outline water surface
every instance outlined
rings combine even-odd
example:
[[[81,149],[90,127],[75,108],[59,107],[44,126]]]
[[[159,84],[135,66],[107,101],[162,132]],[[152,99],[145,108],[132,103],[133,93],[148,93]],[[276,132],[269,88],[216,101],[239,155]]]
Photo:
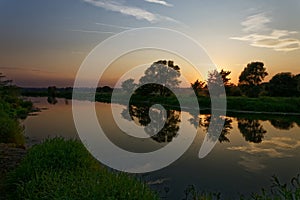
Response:
[[[160,148],[178,138],[178,134],[183,134],[187,137],[192,137],[191,131],[197,129],[197,134],[193,143],[181,158],[166,168],[153,172],[139,175],[155,189],[160,192],[161,196],[170,199],[181,199],[185,196],[184,191],[189,185],[193,185],[197,188],[205,190],[221,192],[223,197],[237,197],[238,193],[247,194],[253,192],[259,192],[262,187],[269,188],[271,184],[270,180],[272,175],[277,175],[283,181],[288,181],[300,172],[300,134],[299,121],[295,118],[284,116],[229,116],[225,117],[225,126],[216,146],[210,154],[202,159],[198,158],[199,149],[206,134],[211,115],[198,115],[188,112],[168,111],[168,120],[163,129],[156,135],[147,139],[140,139],[127,135],[118,128],[111,113],[111,104],[95,102],[99,122],[110,140],[123,149],[135,152],[149,152]],[[48,137],[62,136],[68,138],[78,138],[72,115],[72,100],[58,99],[56,104],[47,103],[47,98],[31,98],[35,106],[46,109],[34,116],[30,116],[24,121],[25,127],[25,134],[31,138],[41,140]],[[149,121],[146,108],[140,107],[131,107],[129,111],[132,117],[121,115],[127,107],[114,104],[115,108],[120,111],[119,120],[130,123],[130,120],[141,126],[145,126]],[[182,123],[183,131],[178,128],[180,123]],[[86,106],[92,102],[85,101]],[[183,116],[189,120],[182,120]]]

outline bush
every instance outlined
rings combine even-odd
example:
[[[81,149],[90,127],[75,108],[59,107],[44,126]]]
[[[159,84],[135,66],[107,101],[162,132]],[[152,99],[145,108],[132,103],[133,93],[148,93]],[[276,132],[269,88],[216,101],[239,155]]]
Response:
[[[5,182],[5,186],[7,193],[7,199],[112,199],[157,199],[157,196],[144,184],[132,177],[124,173],[112,173],[98,163],[89,153],[81,143],[75,140],[70,140],[66,141],[61,138],[47,139],[43,144],[32,147],[28,152],[25,158],[15,170],[9,173]]]
[[[23,128],[16,119],[10,118],[9,115],[2,110],[0,108],[0,143],[14,143],[18,146],[24,146],[25,142],[24,136],[23,133]]]

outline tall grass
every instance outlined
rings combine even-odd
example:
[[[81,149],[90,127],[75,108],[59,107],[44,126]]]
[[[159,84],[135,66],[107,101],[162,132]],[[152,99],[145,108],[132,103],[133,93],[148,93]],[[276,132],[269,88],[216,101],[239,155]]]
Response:
[[[147,186],[133,177],[123,173],[112,173],[102,166],[93,158],[79,141],[73,140],[65,140],[61,138],[47,139],[43,144],[32,147],[29,151],[25,158],[17,168],[8,174],[5,183],[5,188],[7,192],[6,197],[8,199],[97,199],[107,199],[111,200],[116,199],[158,199],[155,193],[150,190]]]
[[[272,184],[271,188],[267,189],[262,188],[260,193],[252,193],[250,196],[240,195],[239,199],[242,200],[300,200],[300,175],[296,175],[298,176],[292,178],[289,184],[285,183],[282,183],[279,179],[279,178],[274,175],[271,180]],[[213,200],[228,199],[226,198],[222,198],[222,197],[221,193],[211,192],[209,192],[198,190],[194,187],[196,186],[191,185],[185,190],[185,194],[186,196],[184,200]]]
[[[15,146],[24,146],[25,142],[25,139],[23,133],[23,128],[17,120],[13,118],[9,117],[9,116],[7,113],[0,109],[0,143],[13,143],[17,145]]]

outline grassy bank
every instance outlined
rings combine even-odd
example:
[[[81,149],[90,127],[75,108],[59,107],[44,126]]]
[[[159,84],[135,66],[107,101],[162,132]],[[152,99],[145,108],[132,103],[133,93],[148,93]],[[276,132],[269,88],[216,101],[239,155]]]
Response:
[[[276,112],[291,113],[295,113],[300,112],[300,98],[298,97],[261,97],[257,98],[237,97],[227,97],[227,106],[229,110],[253,111],[262,112]]]
[[[266,113],[288,113],[292,114],[295,113],[300,113],[300,97],[292,97],[288,98],[282,97],[261,97],[257,98],[239,97],[226,97],[227,105],[227,111],[231,113],[240,113],[245,112],[249,113],[253,112],[258,114],[261,113],[265,114]],[[160,103],[168,108],[177,110],[179,109],[179,105],[175,97],[154,97],[149,99],[149,97],[136,97],[130,102],[133,104],[147,104]],[[211,105],[211,101],[209,97],[198,97],[198,103],[200,107],[200,110],[204,111],[209,112]],[[190,105],[191,97],[183,96],[182,98],[185,105]],[[97,102],[100,99],[96,99]],[[185,111],[185,108],[181,109]],[[187,111],[190,109],[186,109]]]
[[[103,199],[107,200],[128,199],[141,199],[150,200],[159,199],[156,193],[150,190],[146,184],[141,182],[132,176],[122,173],[109,171],[98,163],[87,151],[83,145],[78,141],[74,140],[65,140],[61,138],[55,138],[46,141],[40,145],[36,145],[29,150],[25,158],[17,168],[9,173],[5,180],[4,189],[5,193],[0,195],[6,199],[87,199]],[[248,199],[257,200],[286,199],[300,199],[300,176],[298,175],[287,184],[283,183],[276,177],[272,177],[272,187],[268,189],[262,189],[260,193],[254,193],[251,195],[240,195],[239,199],[244,200]],[[192,186],[182,190],[186,200],[203,200],[224,199],[221,193],[215,192],[207,192]],[[242,193],[237,190],[237,194]]]
[[[257,98],[239,97],[232,97],[228,96],[230,97],[226,97],[227,105],[227,110],[232,113],[238,113],[241,111],[251,112],[274,113],[300,113],[300,97],[261,97]],[[141,96],[135,95],[134,98],[131,98],[131,103],[137,105],[154,104],[158,103],[164,105],[168,109],[172,109],[176,110],[180,109],[179,107],[178,100],[173,96],[168,97],[150,96]],[[210,97],[198,97],[198,102],[200,109],[205,110],[209,110],[211,106],[211,101]],[[99,102],[110,102],[111,95],[107,94],[102,94],[96,93],[95,100]],[[190,105],[191,97],[186,95],[182,95],[181,97],[185,105]],[[118,99],[120,99],[119,103],[123,103],[121,99],[124,99],[121,94]]]
[[[274,97],[264,96],[256,98],[251,98],[243,96],[226,96],[227,104],[227,109],[231,112],[245,111],[256,112],[273,112],[294,113],[300,110],[300,97]],[[174,95],[172,96],[164,97],[157,95],[138,95],[136,94],[131,97],[131,103],[144,105],[147,104],[159,103],[165,105],[169,109],[179,109],[178,101]],[[94,95],[87,89],[82,89],[81,93],[78,94],[77,97],[79,99],[96,100],[94,101],[109,103],[111,102],[111,92],[98,92]],[[29,96],[48,96],[46,89],[34,90],[24,90],[23,88],[22,95]],[[209,109],[211,106],[211,102],[210,97],[206,96],[199,96],[198,99],[199,105],[201,109]],[[72,89],[58,89],[56,93],[56,97],[61,98],[72,99]],[[183,100],[184,104],[189,105],[192,97],[184,92],[180,95]],[[120,101],[116,103],[125,103],[121,100],[124,99],[127,94],[121,91],[117,91],[117,99]]]
[[[102,166],[93,158],[79,141],[71,140],[66,141],[61,138],[54,138],[56,139],[46,140],[43,144],[32,147],[28,152],[25,158],[17,168],[8,174],[5,183],[6,199],[112,199],[158,199],[155,193],[153,192],[144,184],[132,177],[123,173],[112,173]]]

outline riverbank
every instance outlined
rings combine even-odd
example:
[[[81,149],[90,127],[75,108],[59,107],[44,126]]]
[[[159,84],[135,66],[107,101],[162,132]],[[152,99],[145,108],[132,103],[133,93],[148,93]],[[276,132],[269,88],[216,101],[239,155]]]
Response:
[[[275,97],[263,96],[256,98],[251,98],[243,96],[229,96],[225,97],[221,97],[217,100],[227,101],[227,111],[231,113],[268,114],[277,114],[296,115],[300,115],[300,97]],[[180,108],[177,98],[173,95],[165,97],[163,97],[156,95],[147,95],[143,96],[134,94],[136,95],[131,96],[130,101],[131,104],[140,105],[152,105],[157,103],[164,105],[166,109],[179,110],[179,109],[188,111],[189,110],[194,110],[194,108],[189,108],[188,106],[185,108]],[[76,99],[83,100],[88,100],[106,103],[111,103],[112,92],[96,92],[94,95],[88,90],[76,95]],[[199,96],[197,100],[201,111],[205,113],[210,112],[211,106],[211,100],[209,96]],[[125,104],[124,99],[127,99],[127,94],[121,91],[117,91],[114,99],[117,101],[113,103]],[[57,92],[57,97],[61,98],[72,99],[72,94],[71,90]],[[47,92],[40,92],[28,91],[23,93],[23,95],[28,96],[47,96]],[[192,96],[188,94],[182,93],[180,97],[185,105],[190,105],[191,100]]]
[[[66,140],[61,138],[47,139],[41,145],[36,145],[29,149],[22,149],[1,144],[0,149],[12,157],[6,158],[7,164],[13,164],[9,166],[10,171],[5,179],[0,180],[0,188],[1,194],[0,199],[78,199],[124,199],[136,200],[140,199],[151,200],[159,200],[158,194],[149,188],[147,183],[142,182],[132,175],[120,172],[113,172],[100,164],[91,156],[80,142],[75,140]],[[291,179],[290,183],[282,183],[278,177],[272,176],[272,188],[263,188],[260,193],[254,193],[250,196],[246,196],[237,191],[240,195],[239,199],[300,199],[300,176],[298,175]],[[219,199],[223,199],[222,194],[218,192],[214,192],[204,191],[200,188],[191,185],[181,189],[185,195],[185,200],[196,199],[203,199],[208,200]]]
[[[26,152],[18,152],[18,156],[22,155],[26,153],[26,155],[19,165],[15,166],[13,170],[8,173],[2,188],[5,193],[1,193],[5,199],[95,199],[150,199],[158,199],[158,196],[146,184],[141,182],[133,176],[119,172],[112,172],[100,164],[90,155],[81,142],[74,140],[65,140],[61,138],[47,139],[41,145],[35,145]]]

